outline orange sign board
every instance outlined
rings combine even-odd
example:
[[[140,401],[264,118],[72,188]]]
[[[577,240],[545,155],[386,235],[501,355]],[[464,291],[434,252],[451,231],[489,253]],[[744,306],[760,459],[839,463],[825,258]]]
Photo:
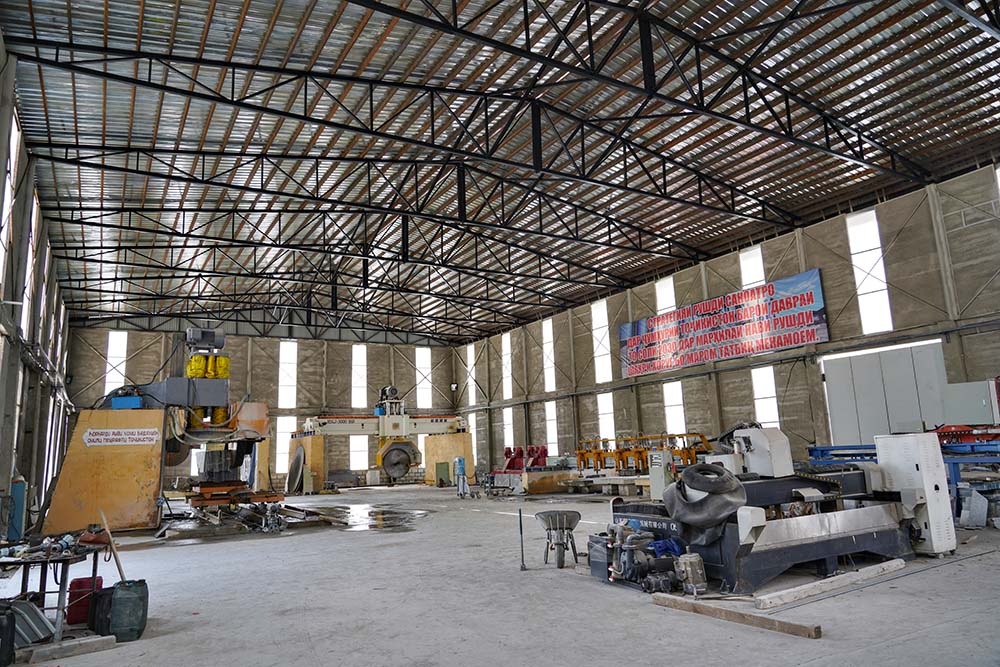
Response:
[[[153,528],[159,524],[159,511],[156,502],[160,492],[161,468],[163,445],[164,412],[160,410],[82,410],[58,476],[42,529],[44,534],[50,535],[85,529],[89,524],[101,522],[100,511],[105,511],[111,530]]]

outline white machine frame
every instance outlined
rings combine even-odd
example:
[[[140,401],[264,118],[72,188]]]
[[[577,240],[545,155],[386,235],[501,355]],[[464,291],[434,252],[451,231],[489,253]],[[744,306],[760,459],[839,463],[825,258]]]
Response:
[[[434,435],[460,432],[466,429],[465,419],[458,416],[434,415],[414,415],[406,414],[402,407],[402,401],[385,401],[390,404],[399,404],[398,411],[381,415],[320,416],[306,419],[304,430],[326,435],[372,435],[382,438],[397,438],[404,439],[419,435]]]
[[[763,477],[781,477],[793,475],[794,471],[789,441],[786,435],[776,428],[751,428],[738,430],[733,433],[734,450],[732,454],[725,454],[706,456],[705,462],[721,465],[734,474],[755,473]]]
[[[938,435],[932,432],[910,434],[875,436],[878,469],[882,474],[883,489],[900,492],[903,506],[908,518],[912,517],[921,531],[921,540],[913,546],[917,553],[940,554],[956,550],[957,542],[947,480],[947,475]]]
[[[921,532],[921,540],[914,545],[914,550],[919,553],[939,555],[956,550],[956,539],[947,483],[947,476],[938,438],[936,433],[875,436],[877,462],[865,466],[872,491],[892,491],[900,494],[898,518],[888,506],[863,507],[818,515],[823,518],[798,518],[792,522],[800,533],[808,533],[807,524],[833,520],[833,514],[861,526],[890,525],[902,518],[912,518]],[[782,477],[794,475],[794,471],[788,438],[779,429],[771,428],[735,430],[733,439],[734,453],[705,457],[706,462],[721,465],[734,474],[756,473],[763,477]],[[738,513],[741,540],[762,548],[762,537],[773,538],[779,531],[779,522],[765,521],[760,508],[744,507]],[[804,499],[816,493],[814,489],[802,489]],[[880,521],[872,523],[870,519],[878,514]],[[864,521],[857,520],[861,515],[866,517]],[[765,524],[770,528],[762,534]]]
[[[450,415],[408,415],[403,400],[396,398],[395,388],[386,386],[383,390],[383,398],[378,402],[376,407],[379,414],[371,415],[320,416],[307,419],[304,426],[305,431],[323,435],[373,435],[378,437],[378,451],[375,463],[388,472],[388,468],[383,465],[384,457],[392,450],[397,449],[405,452],[410,461],[410,469],[423,465],[423,455],[417,444],[417,435],[440,435],[466,431],[466,421],[463,417]],[[397,458],[403,455],[399,452],[394,452]]]

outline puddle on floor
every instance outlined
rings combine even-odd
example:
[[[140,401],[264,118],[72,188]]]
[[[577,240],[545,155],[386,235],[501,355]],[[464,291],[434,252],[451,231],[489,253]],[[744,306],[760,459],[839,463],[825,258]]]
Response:
[[[185,544],[198,543],[208,539],[224,537],[230,539],[254,538],[267,533],[274,536],[296,534],[299,529],[321,530],[325,528],[351,532],[376,531],[397,533],[413,531],[415,521],[430,514],[433,510],[403,509],[391,504],[310,505],[302,502],[297,502],[287,508],[294,510],[305,510],[312,518],[302,521],[291,517],[286,528],[279,532],[264,533],[250,530],[247,525],[231,517],[224,517],[221,526],[192,518],[167,521],[159,532],[166,540],[152,538],[149,543],[131,545],[129,549],[138,549],[158,543]],[[321,515],[324,520],[317,520],[316,515]]]
[[[364,531],[373,530],[401,532],[414,530],[413,524],[416,520],[429,514],[429,510],[402,509],[394,505],[374,504],[308,506],[300,502],[295,504],[295,508],[308,510],[322,515],[331,520],[330,525],[348,531]]]

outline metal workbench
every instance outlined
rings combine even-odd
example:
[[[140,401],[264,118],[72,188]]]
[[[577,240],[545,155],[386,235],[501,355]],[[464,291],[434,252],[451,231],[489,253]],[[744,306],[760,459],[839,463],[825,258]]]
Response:
[[[55,554],[45,557],[27,557],[21,558],[9,557],[0,559],[0,565],[21,567],[21,598],[27,598],[29,591],[29,575],[32,567],[41,567],[38,590],[41,596],[41,605],[43,609],[55,609],[54,633],[52,638],[53,642],[61,641],[65,623],[65,619],[68,602],[69,571],[71,565],[85,561],[88,557],[92,557],[92,576],[95,583],[89,595],[96,593],[96,579],[100,555],[105,547],[101,546],[92,551]],[[55,578],[58,585],[57,602],[54,608],[45,606],[45,597],[48,593],[47,589],[49,565],[58,567],[59,576]]]

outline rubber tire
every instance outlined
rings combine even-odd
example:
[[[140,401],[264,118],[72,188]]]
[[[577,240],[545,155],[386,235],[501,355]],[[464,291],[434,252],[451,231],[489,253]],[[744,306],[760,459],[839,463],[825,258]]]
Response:
[[[740,483],[733,474],[720,465],[705,463],[698,463],[684,469],[680,479],[685,485],[693,489],[711,494],[720,494],[729,492],[739,487]]]
[[[565,544],[557,543],[555,547],[556,562],[557,568],[561,569],[565,567]]]

